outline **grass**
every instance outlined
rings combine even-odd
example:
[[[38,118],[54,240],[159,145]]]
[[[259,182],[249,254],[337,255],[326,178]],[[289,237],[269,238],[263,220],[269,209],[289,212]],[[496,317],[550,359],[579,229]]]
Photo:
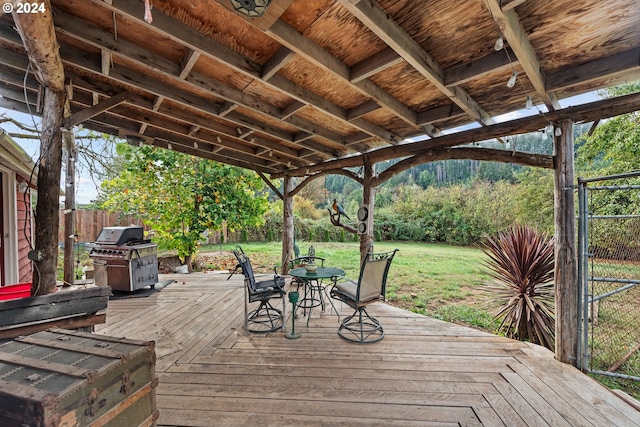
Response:
[[[431,244],[403,242],[380,242],[375,245],[376,252],[383,252],[399,248],[390,269],[387,284],[387,299],[390,304],[418,313],[455,323],[463,324],[494,333],[498,323],[487,309],[487,302],[485,296],[479,289],[489,277],[481,265],[485,256],[479,249]],[[326,259],[325,265],[338,266],[346,271],[346,277],[357,279],[360,267],[359,262],[359,243],[313,242],[297,242],[303,255],[311,244],[316,250],[316,255]],[[256,269],[271,272],[274,266],[280,267],[281,259],[281,242],[270,243],[242,243],[242,247],[251,257]],[[236,244],[201,246],[200,253],[219,251],[230,251]]]

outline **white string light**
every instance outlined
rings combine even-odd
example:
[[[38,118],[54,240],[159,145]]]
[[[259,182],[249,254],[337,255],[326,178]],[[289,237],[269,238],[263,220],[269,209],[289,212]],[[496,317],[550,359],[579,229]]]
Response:
[[[507,87],[509,88],[513,88],[515,86],[517,78],[517,71],[514,69],[510,78],[509,79],[507,83]]]
[[[499,51],[503,49],[504,47],[504,39],[502,35],[500,35],[498,39],[496,41],[494,45],[494,49],[497,51]]]

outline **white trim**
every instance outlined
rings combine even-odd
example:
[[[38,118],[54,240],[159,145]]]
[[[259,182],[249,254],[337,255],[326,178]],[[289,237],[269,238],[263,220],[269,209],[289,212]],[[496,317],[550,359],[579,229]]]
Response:
[[[4,253],[5,283],[1,283],[0,285],[14,284],[19,282],[18,253],[18,233],[16,198],[17,197],[16,184],[16,175],[14,171],[5,167],[0,164],[0,172],[3,176],[2,183],[3,186],[2,191],[3,196],[2,205],[4,209],[3,216],[3,225],[4,235],[0,237],[2,240],[1,244],[4,246]]]

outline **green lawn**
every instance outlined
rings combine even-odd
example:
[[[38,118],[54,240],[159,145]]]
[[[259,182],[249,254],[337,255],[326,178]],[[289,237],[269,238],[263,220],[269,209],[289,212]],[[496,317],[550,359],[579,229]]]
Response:
[[[487,306],[486,295],[479,289],[489,277],[482,265],[485,256],[479,249],[442,245],[405,242],[382,242],[375,245],[376,252],[399,249],[390,269],[387,285],[387,299],[389,303],[409,310],[451,322],[463,324],[493,332],[497,326]],[[311,244],[315,247],[317,255],[326,259],[325,265],[340,267],[346,271],[348,277],[357,279],[359,268],[359,243],[297,242],[303,255]],[[245,252],[249,254],[256,268],[265,271],[272,270],[275,265],[279,268],[281,260],[281,242],[270,243],[246,243],[240,244]],[[204,246],[199,249],[201,253],[232,250],[237,244]]]

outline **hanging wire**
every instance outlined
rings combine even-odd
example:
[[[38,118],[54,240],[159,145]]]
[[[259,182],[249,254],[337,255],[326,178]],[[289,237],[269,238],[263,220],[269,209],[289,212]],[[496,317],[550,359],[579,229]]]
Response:
[[[528,92],[524,84],[520,81],[516,80],[516,84],[519,84],[525,96],[525,100],[529,100],[530,98],[533,107],[537,110],[538,114],[544,118],[546,118],[545,113],[541,110],[537,104],[533,103],[533,99]],[[501,39],[503,37],[502,31],[496,20],[491,8],[488,3],[488,0],[485,0],[485,4],[498,31]],[[503,41],[503,50],[504,50],[512,70],[512,77],[515,73],[517,75],[514,65],[508,50]],[[526,107],[526,101],[525,102]]]

